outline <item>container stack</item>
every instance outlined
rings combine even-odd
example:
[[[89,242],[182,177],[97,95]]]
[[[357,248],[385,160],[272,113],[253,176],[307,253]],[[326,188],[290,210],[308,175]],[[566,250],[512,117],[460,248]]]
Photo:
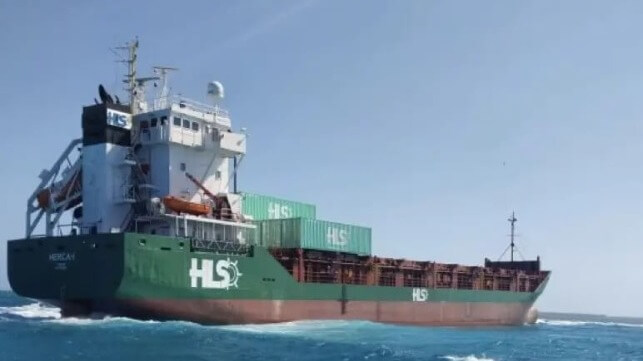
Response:
[[[316,219],[316,207],[310,204],[286,200],[270,196],[265,196],[253,193],[241,193],[242,199],[242,211],[245,216],[249,216],[257,226],[257,244],[269,248],[300,248],[314,250],[348,253],[364,256],[371,255],[371,228]]]
[[[257,221],[273,219],[294,218],[305,218],[316,219],[316,209],[315,205],[287,200],[274,197],[250,193],[240,193],[242,202],[242,212],[245,216]]]

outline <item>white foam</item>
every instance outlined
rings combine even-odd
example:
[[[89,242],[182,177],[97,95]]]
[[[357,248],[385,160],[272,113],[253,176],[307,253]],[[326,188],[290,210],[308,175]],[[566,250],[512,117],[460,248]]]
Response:
[[[553,326],[608,326],[615,327],[613,326],[624,327],[630,327],[643,328],[643,324],[624,323],[614,322],[588,321],[582,321],[560,320],[556,320],[538,319],[535,324],[543,324]]]
[[[4,307],[0,307],[0,314],[9,314],[19,316],[25,318],[33,318],[56,319],[61,319],[61,312],[60,308],[55,307],[46,305],[39,302],[34,303],[20,306]]]
[[[116,322],[120,322],[143,323],[148,324],[162,322],[154,320],[138,320],[125,317],[115,317],[97,314],[92,314],[89,318],[62,317],[60,308],[44,304],[39,302],[18,306],[8,306],[0,307],[0,314],[4,314],[18,316],[23,318],[36,319],[42,319],[46,322],[50,322],[59,324],[74,325],[86,325]]]
[[[232,331],[254,333],[292,334],[310,334],[310,332],[320,332],[331,333],[335,330],[345,332],[347,326],[359,326],[366,323],[371,324],[370,322],[360,321],[330,320],[304,320],[300,321],[296,321],[277,323],[236,325],[218,326],[218,328]]]
[[[235,325],[220,326],[219,328],[234,331],[254,333],[273,333],[282,334],[299,333],[306,330],[325,328],[325,323],[314,321],[292,321],[294,322],[289,322],[266,324],[257,324]]]
[[[580,326],[585,325],[589,322],[581,321],[557,320],[556,320],[537,319],[536,324],[543,324],[555,326]]]
[[[494,361],[493,359],[485,357],[484,354],[482,357],[478,357],[474,355],[462,356],[458,356],[449,355],[441,357],[443,358],[443,359],[451,361]]]
[[[159,323],[162,321],[150,320],[138,320],[130,318],[124,317],[118,317],[106,316],[101,318],[84,318],[68,317],[56,319],[48,320],[46,321],[48,322],[65,325],[70,325],[74,326],[83,325],[94,325],[114,323],[127,323],[148,324],[152,324]]]

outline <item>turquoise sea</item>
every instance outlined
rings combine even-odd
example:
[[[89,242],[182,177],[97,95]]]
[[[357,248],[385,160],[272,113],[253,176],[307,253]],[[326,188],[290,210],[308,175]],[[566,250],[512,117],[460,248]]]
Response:
[[[61,319],[59,309],[17,296],[9,292],[0,292],[0,361],[23,360],[224,360],[445,360],[457,361],[508,360],[643,360],[643,325],[614,322],[539,320],[537,324],[519,327],[471,328],[430,328],[387,325],[368,322],[326,321],[307,321],[268,325],[220,326],[203,326],[187,322],[138,321],[126,318],[106,317],[91,319]]]

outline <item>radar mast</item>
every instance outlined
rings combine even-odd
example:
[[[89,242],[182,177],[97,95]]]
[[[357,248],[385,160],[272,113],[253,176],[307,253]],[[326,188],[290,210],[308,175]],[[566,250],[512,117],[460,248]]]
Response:
[[[138,37],[136,37],[134,41],[130,41],[123,46],[118,47],[115,49],[127,51],[127,59],[122,61],[128,65],[128,71],[123,82],[127,85],[126,90],[129,94],[130,108],[131,115],[136,113],[136,109],[135,102],[136,104],[137,82],[136,80],[137,52],[139,44]]]
[[[169,89],[168,73],[171,71],[175,71],[179,70],[178,68],[165,66],[153,66],[154,73],[158,75],[160,80],[161,87],[156,99],[154,100],[155,104],[155,108],[163,108],[170,104],[169,99],[170,87]]]

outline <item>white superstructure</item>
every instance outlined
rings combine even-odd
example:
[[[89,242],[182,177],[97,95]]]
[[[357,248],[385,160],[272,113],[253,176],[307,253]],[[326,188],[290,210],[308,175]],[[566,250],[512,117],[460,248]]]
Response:
[[[232,132],[230,118],[226,112],[217,107],[210,107],[183,99],[173,98],[167,107],[135,115],[134,120],[134,143],[141,145],[137,149],[136,153],[143,167],[150,169],[151,183],[158,188],[154,195],[161,197],[167,195],[176,195],[192,202],[205,201],[203,192],[184,175],[188,172],[198,179],[204,186],[214,194],[231,192],[231,161],[232,157],[242,157],[246,150],[246,141],[245,134]]]
[[[222,241],[244,244],[253,236],[255,226],[245,222],[241,213],[241,201],[232,188],[235,167],[246,153],[246,134],[233,130],[229,114],[220,105],[224,92],[220,82],[210,82],[206,88],[211,104],[205,104],[170,94],[167,77],[170,67],[154,67],[158,77],[136,78],[136,42],[123,47],[129,51],[129,70],[126,81],[130,95],[130,105],[121,104],[117,96],[113,98],[103,87],[99,87],[101,102],[83,109],[83,138],[72,144],[50,170],[43,171],[41,183],[29,200],[27,216],[27,238],[32,235],[42,215],[46,215],[45,234],[52,235],[63,212],[73,209],[72,232],[85,234],[133,231],[191,238],[203,243]],[[64,171],[60,171],[61,166],[70,156],[71,148],[82,140],[81,156]],[[160,91],[148,100],[145,91],[145,84],[159,80],[162,85]]]
[[[232,193],[233,158],[241,159],[246,151],[246,134],[232,131],[229,114],[217,105],[208,105],[177,97],[168,97],[162,101],[154,100],[153,105],[162,104],[166,107],[153,106],[151,111],[134,115],[134,122],[133,142],[137,158],[142,168],[147,171],[149,182],[155,187],[151,192],[151,198],[163,199],[168,196],[173,196],[194,204],[205,204],[216,208],[215,202],[206,190],[215,195],[227,199],[227,209],[223,210],[226,221],[239,221],[240,212],[238,196]],[[140,231],[153,233],[190,234],[190,229],[179,222],[180,229],[176,229],[176,221],[167,223],[151,222],[148,214],[137,223]],[[188,226],[194,234],[199,226]],[[194,217],[189,217],[189,223],[195,221]],[[202,220],[211,224],[212,219]],[[197,182],[188,176],[192,176]]]

